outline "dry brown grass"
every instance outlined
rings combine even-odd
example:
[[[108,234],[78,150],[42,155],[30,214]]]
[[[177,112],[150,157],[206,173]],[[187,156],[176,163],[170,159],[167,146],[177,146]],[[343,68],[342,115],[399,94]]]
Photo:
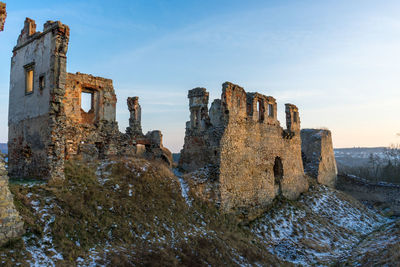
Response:
[[[177,179],[165,165],[159,162],[151,162],[141,159],[118,159],[115,163],[108,166],[106,170],[111,173],[110,179],[101,185],[96,174],[97,163],[88,164],[76,161],[67,162],[65,169],[66,180],[32,187],[14,184],[10,187],[15,196],[15,203],[25,222],[27,229],[27,235],[36,235],[38,240],[43,232],[43,224],[33,210],[31,203],[33,199],[40,202],[40,206],[45,205],[48,198],[54,204],[49,212],[55,216],[55,221],[51,225],[53,241],[56,250],[62,253],[64,260],[57,264],[74,264],[78,257],[85,258],[92,247],[104,248],[108,243],[111,248],[102,258],[101,262],[113,266],[130,266],[134,265],[157,266],[177,266],[236,265],[240,257],[244,257],[248,263],[259,263],[265,265],[279,265],[280,261],[270,254],[246,228],[238,226],[234,217],[227,215],[221,215],[213,205],[195,201],[189,207],[182,197]],[[5,255],[12,255],[9,251],[18,246],[17,262],[26,262],[30,255],[24,249],[24,244],[21,240],[11,247]],[[31,192],[31,198],[26,197]]]

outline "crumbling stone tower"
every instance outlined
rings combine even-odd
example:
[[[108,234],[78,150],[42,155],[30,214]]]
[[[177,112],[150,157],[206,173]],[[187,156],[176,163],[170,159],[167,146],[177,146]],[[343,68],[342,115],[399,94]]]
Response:
[[[1,2],[0,3],[0,32],[4,30],[4,26],[7,14],[6,11],[6,4]]]
[[[189,100],[190,118],[190,123],[189,127],[194,131],[200,131],[198,132],[204,131],[209,123],[208,110],[209,93],[207,92],[205,88],[197,88],[190,90],[188,96]]]
[[[317,180],[318,183],[326,185],[331,187],[335,187],[337,178],[337,168],[334,153],[332,141],[332,135],[329,130],[321,129],[301,129],[302,149],[302,155],[304,168],[306,173]]]
[[[198,197],[217,203],[223,211],[236,213],[241,216],[252,217],[263,211],[272,201],[276,196],[281,194],[290,199],[296,199],[301,192],[308,190],[308,184],[305,178],[301,156],[300,121],[297,106],[286,104],[287,129],[283,129],[277,119],[277,106],[275,98],[257,93],[246,93],[243,88],[228,82],[223,84],[221,99],[214,100],[207,113],[208,99],[208,94],[204,88],[197,88],[190,90],[188,95],[191,114],[190,120],[186,125],[185,143],[181,153],[179,165],[184,171],[189,172],[191,188]]]
[[[142,135],[141,120],[141,107],[139,104],[139,97],[135,96],[137,97],[128,97],[127,101],[128,109],[130,113],[129,123],[129,127],[127,128],[126,132],[131,135]]]
[[[64,179],[64,160],[71,158],[81,158],[91,160],[114,156],[141,156],[153,159],[162,159],[170,166],[172,162],[172,156],[169,150],[163,147],[161,132],[155,131],[142,135],[140,120],[140,108],[137,97],[127,100],[133,116],[130,122],[133,132],[125,133],[119,132],[116,120],[116,97],[112,80],[81,73],[66,73],[66,63],[69,38],[69,27],[59,22],[47,21],[42,32],[37,32],[35,21],[27,17],[17,43],[13,51],[10,79],[9,124],[9,170],[10,176],[22,178],[27,177],[53,179]],[[83,104],[85,98],[88,102],[86,108]]]

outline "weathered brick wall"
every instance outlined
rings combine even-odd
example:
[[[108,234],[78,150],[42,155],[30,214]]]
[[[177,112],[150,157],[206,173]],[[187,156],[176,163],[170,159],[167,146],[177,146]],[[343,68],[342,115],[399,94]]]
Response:
[[[9,240],[9,239],[18,237],[24,233],[23,221],[21,219],[18,212],[15,208],[13,201],[13,197],[8,187],[8,179],[7,172],[5,166],[3,155],[0,152],[0,246]]]
[[[7,14],[6,11],[6,4],[1,2],[0,3],[0,32],[4,30],[4,27]]]
[[[302,150],[303,162],[306,173],[315,178],[316,178],[319,183],[332,187],[335,187],[337,176],[337,169],[336,162],[334,154],[331,132],[329,130],[317,129],[301,129]]]
[[[208,99],[204,97],[205,89],[201,91],[197,88],[189,92],[190,103],[191,109],[191,121],[187,123],[185,142],[180,161],[180,167],[188,172],[196,171],[190,175],[194,180],[190,182],[195,193],[203,199],[211,199],[219,204],[222,210],[250,217],[255,216],[266,208],[279,193],[292,200],[308,189],[308,184],[304,176],[301,154],[300,125],[297,108],[292,104],[287,111],[288,120],[291,124],[291,128],[285,132],[277,119],[277,110],[275,98],[255,93],[247,93],[239,86],[229,83],[224,83],[221,101],[214,101],[208,114],[203,112],[206,116],[192,115],[197,109],[192,108],[194,103],[201,103],[202,107],[206,106]],[[192,120],[201,120],[196,122]]]

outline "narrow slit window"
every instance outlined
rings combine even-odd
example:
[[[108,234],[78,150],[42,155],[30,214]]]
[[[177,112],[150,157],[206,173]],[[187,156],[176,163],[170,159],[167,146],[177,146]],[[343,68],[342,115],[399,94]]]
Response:
[[[45,86],[45,79],[44,75],[41,75],[39,78],[39,90],[42,91],[44,90]]]
[[[87,92],[82,92],[81,95],[81,106],[82,110],[86,112],[87,113],[92,110],[93,106],[93,93]]]
[[[293,120],[296,124],[297,123],[297,119],[298,115],[297,112],[293,112]]]

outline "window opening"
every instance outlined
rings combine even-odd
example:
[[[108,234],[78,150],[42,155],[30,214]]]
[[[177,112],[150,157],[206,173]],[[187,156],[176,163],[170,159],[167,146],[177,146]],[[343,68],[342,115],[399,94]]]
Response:
[[[44,75],[41,75],[39,78],[39,90],[42,91],[44,90],[45,86],[45,79]]]
[[[272,104],[268,104],[268,116],[270,117],[274,117],[274,108]]]
[[[264,115],[263,108],[261,100],[258,100],[257,102],[257,106],[258,118],[259,122],[263,122],[264,120]]]
[[[93,93],[91,92],[84,92],[84,90],[81,94],[81,106],[82,110],[86,112],[87,113],[92,110],[93,106]]]
[[[25,92],[26,94],[30,94],[33,92],[34,86],[34,63],[27,64],[29,65],[24,66],[25,70]]]

